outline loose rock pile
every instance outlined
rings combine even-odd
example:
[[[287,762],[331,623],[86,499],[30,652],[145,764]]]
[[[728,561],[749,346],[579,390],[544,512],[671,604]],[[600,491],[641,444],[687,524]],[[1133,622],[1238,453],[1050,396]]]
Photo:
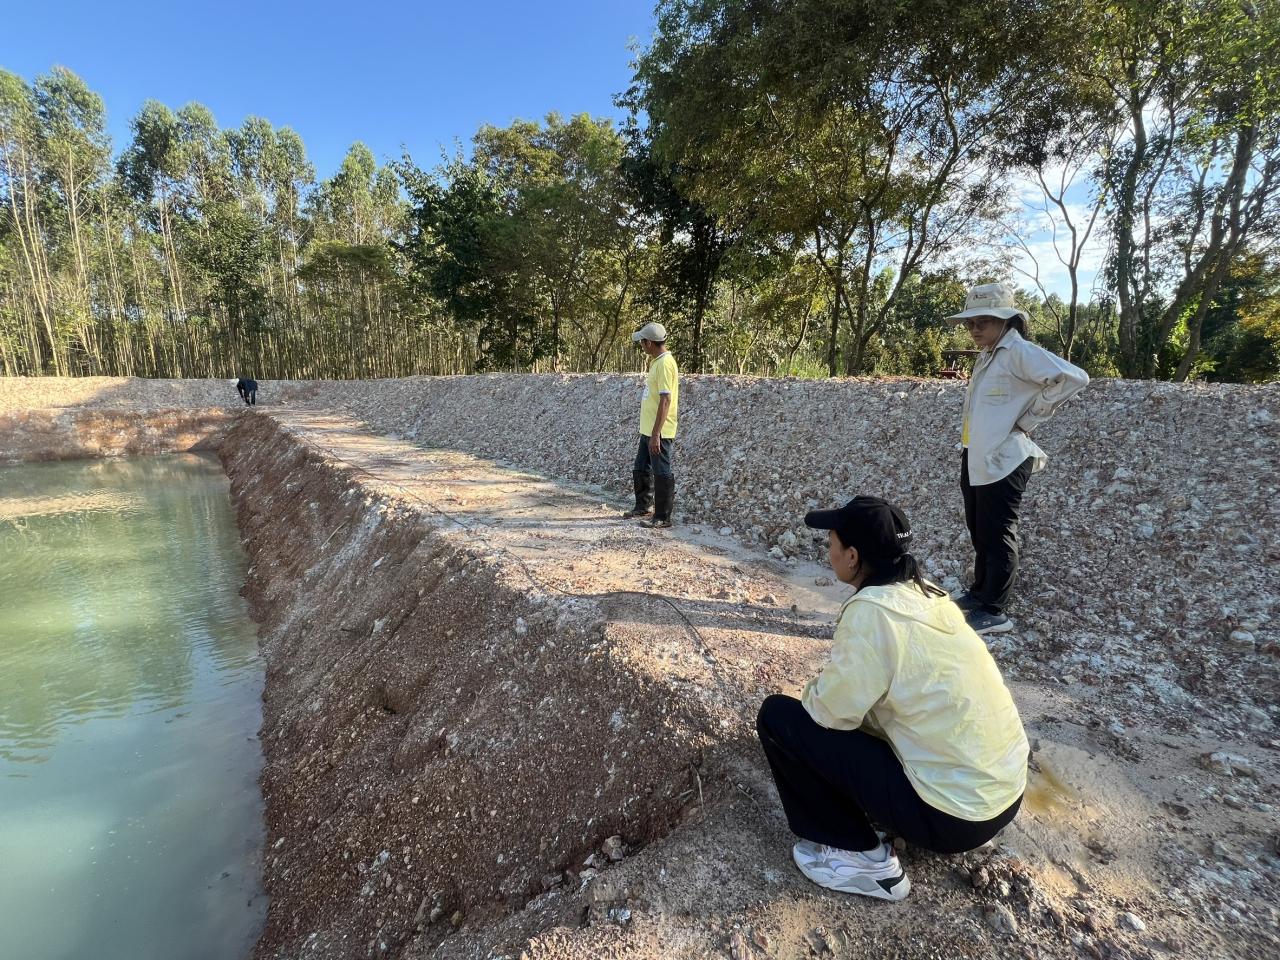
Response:
[[[1280,583],[1271,571],[1280,552],[1280,387],[1205,386],[1108,380],[1095,382],[1035,435],[1051,462],[1031,483],[1024,506],[1022,576],[1012,612],[1020,632],[996,641],[996,652],[1014,677],[1099,686],[1106,720],[1121,725],[1151,718],[1179,729],[1270,739],[1280,718],[1280,634],[1276,628]],[[965,385],[924,379],[807,381],[686,376],[682,388],[676,457],[678,520],[732,533],[784,563],[821,554],[820,538],[802,525],[805,511],[864,493],[899,502],[913,522],[916,554],[948,590],[963,586],[971,556],[958,487],[958,430]],[[454,447],[546,474],[596,484],[625,497],[636,440],[639,376],[497,376],[329,384],[295,402],[341,401],[378,429],[427,445]]]
[[[1032,479],[1024,506],[1022,576],[1011,613],[1020,631],[993,644],[1010,677],[1098,687],[1096,706],[1105,724],[1123,727],[1152,718],[1180,730],[1271,741],[1280,718],[1280,635],[1276,627],[1280,582],[1271,571],[1280,553],[1280,388],[1103,380],[1092,384],[1035,435],[1051,459],[1047,470]],[[682,382],[679,437],[676,444],[677,518],[764,549],[780,564],[821,555],[821,545],[801,521],[808,508],[842,502],[856,493],[878,494],[901,504],[914,524],[915,550],[932,576],[950,590],[963,586],[971,556],[958,489],[958,432],[964,384],[913,379],[805,381],[687,375]],[[363,418],[376,430],[422,444],[459,449],[555,477],[593,484],[625,498],[637,439],[641,377],[634,375],[492,375],[371,381],[261,383],[259,403],[336,408]],[[226,381],[0,378],[0,412],[69,405],[126,410],[242,405]]]

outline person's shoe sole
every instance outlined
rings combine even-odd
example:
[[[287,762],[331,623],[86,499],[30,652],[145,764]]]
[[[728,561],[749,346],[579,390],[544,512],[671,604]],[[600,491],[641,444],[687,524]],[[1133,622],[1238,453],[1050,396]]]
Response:
[[[1002,622],[990,625],[980,629],[975,628],[975,632],[980,635],[985,635],[1009,632],[1013,630],[1014,626],[1011,620],[1006,619]]]
[[[899,864],[897,873],[880,878],[868,874],[862,873],[843,878],[830,878],[812,873],[806,868],[797,850],[793,846],[793,859],[801,873],[808,879],[818,885],[837,892],[857,894],[894,902],[899,902],[905,899],[909,893],[912,885]]]
[[[642,520],[639,525],[649,529],[670,529],[673,525],[671,521],[651,520]]]

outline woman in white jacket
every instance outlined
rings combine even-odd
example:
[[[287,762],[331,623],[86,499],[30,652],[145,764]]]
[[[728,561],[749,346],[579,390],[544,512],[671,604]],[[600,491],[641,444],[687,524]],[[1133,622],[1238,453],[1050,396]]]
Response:
[[[1029,435],[1051,416],[1059,405],[1088,385],[1087,373],[1026,339],[1026,313],[1015,304],[1013,288],[1005,283],[977,285],[969,292],[963,311],[947,319],[965,324],[979,349],[965,399],[962,428],[961,484],[967,525],[976,554],[973,583],[958,600],[972,629],[981,634],[1009,631],[1013,626],[1004,611],[1017,574],[1019,547],[1018,521],[1021,502],[1030,474],[1042,470],[1048,458]]]

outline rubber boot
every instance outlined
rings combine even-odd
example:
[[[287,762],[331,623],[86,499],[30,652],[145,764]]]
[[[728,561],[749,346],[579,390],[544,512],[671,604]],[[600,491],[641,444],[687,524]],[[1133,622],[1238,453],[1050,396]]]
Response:
[[[651,511],[651,487],[653,476],[650,471],[633,470],[633,480],[635,495],[635,507],[630,511],[623,514],[623,518],[635,518],[647,516]]]
[[[672,515],[675,480],[674,476],[654,476],[655,504],[654,515],[651,520],[642,521],[642,525],[653,528],[668,528],[672,526]]]

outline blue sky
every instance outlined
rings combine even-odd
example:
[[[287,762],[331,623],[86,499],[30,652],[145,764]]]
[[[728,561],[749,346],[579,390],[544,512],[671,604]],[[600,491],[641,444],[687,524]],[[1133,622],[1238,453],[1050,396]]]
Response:
[[[139,0],[123,3],[47,1],[9,5],[0,50],[0,66],[29,80],[58,64],[75,71],[104,99],[116,151],[128,143],[128,122],[148,97],[176,108],[193,100],[207,105],[223,127],[237,126],[250,114],[298,131],[321,178],[334,173],[351,142],[362,139],[380,160],[398,158],[403,143],[422,166],[434,166],[441,148],[469,139],[481,123],[508,124],[515,118],[539,118],[551,111],[618,116],[611,99],[630,81],[629,41],[647,42],[653,30],[653,0],[476,0],[472,2],[244,2],[167,2]]]

